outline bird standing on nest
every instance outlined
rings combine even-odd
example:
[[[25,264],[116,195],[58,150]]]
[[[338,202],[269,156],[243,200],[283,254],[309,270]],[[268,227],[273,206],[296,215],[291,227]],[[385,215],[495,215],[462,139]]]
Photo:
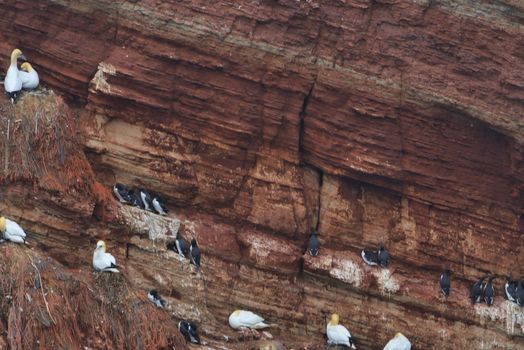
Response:
[[[14,103],[19,94],[22,89],[22,80],[19,74],[20,73],[17,64],[18,59],[26,60],[26,58],[19,49],[14,49],[11,54],[10,61],[10,65],[7,72],[4,82],[4,86],[6,94],[8,95],[12,103]]]
[[[108,272],[119,273],[119,270],[117,269],[116,260],[110,253],[106,253],[106,245],[104,241],[100,240],[97,244],[96,248],[93,254],[93,265],[94,269],[100,272]]]
[[[17,243],[23,243],[27,244],[26,241],[26,234],[22,227],[15,222],[4,217],[0,217],[0,232],[2,232],[5,239],[12,242]]]
[[[22,81],[22,88],[26,90],[32,90],[37,88],[39,84],[39,77],[37,72],[36,71],[29,62],[24,62],[21,66],[21,71],[19,71],[19,75]]]

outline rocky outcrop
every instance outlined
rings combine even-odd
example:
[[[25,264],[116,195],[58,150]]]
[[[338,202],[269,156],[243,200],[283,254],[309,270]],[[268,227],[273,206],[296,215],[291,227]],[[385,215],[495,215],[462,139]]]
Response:
[[[80,4],[57,0],[40,2],[20,1],[0,4],[1,51],[6,53],[17,44],[34,63],[44,81],[73,106],[89,166],[94,178],[87,196],[75,202],[75,194],[60,192],[53,204],[43,199],[54,193],[40,186],[36,200],[22,183],[3,187],[3,213],[20,218],[46,253],[72,269],[87,269],[93,243],[101,236],[108,240],[134,288],[145,291],[154,286],[170,301],[176,318],[187,317],[199,323],[210,348],[245,348],[241,338],[226,326],[227,315],[236,308],[252,309],[279,326],[270,332],[288,348],[323,347],[326,316],[336,310],[355,338],[359,349],[379,349],[399,330],[418,348],[515,349],[523,345],[524,312],[498,297],[493,307],[468,305],[469,285],[483,273],[524,275],[522,229],[524,164],[522,158],[524,135],[522,126],[524,45],[521,28],[524,7],[517,1],[500,1],[492,4],[466,1],[286,1],[229,3],[222,1],[140,2],[85,1]],[[107,189],[115,182],[145,187],[165,197],[171,214],[166,219],[109,201]],[[203,253],[203,269],[198,272],[164,247],[176,232],[188,239],[196,236]],[[376,270],[362,264],[359,249],[378,245],[385,242],[393,258],[389,270]],[[452,294],[446,302],[439,296],[438,277],[445,266],[454,270]],[[303,255],[310,230],[318,229],[323,248],[318,259]],[[501,278],[496,283],[498,296],[503,291]],[[78,203],[82,214],[72,210],[71,203]],[[63,255],[75,245],[74,255]]]

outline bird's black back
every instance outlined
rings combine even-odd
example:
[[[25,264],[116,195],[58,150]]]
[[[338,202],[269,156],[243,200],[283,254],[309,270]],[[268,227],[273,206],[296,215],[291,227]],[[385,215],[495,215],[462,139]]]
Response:
[[[193,239],[191,243],[190,253],[191,255],[191,260],[193,263],[195,265],[199,267],[200,267],[200,252],[197,244],[195,239]]]
[[[446,271],[441,274],[440,285],[442,291],[446,297],[449,296],[450,290],[450,276],[448,272]]]
[[[472,302],[473,303],[479,302],[477,300],[480,298],[483,290],[483,283],[484,279],[488,276],[484,276],[482,277],[474,283],[470,291],[470,298]]]
[[[494,301],[494,297],[495,293],[492,281],[496,277],[490,277],[484,288],[483,295],[484,293],[484,301],[485,301],[487,305],[492,305]]]
[[[387,250],[382,246],[381,246],[378,253],[378,263],[383,267],[387,267],[389,262],[389,254]]]
[[[317,256],[319,252],[320,244],[320,243],[316,234],[314,233],[310,236],[308,244],[308,250],[309,254],[313,256]]]

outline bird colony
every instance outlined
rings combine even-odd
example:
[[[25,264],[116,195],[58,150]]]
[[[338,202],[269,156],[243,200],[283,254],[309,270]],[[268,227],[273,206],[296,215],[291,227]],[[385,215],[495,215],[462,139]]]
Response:
[[[32,90],[38,88],[40,82],[38,74],[19,49],[14,49],[11,54],[9,67],[3,83],[6,95],[14,105],[23,90]],[[483,275],[472,286],[470,292],[471,304],[484,303],[490,306],[494,304],[495,292],[493,281],[497,278],[502,277],[506,279],[503,294],[506,299],[520,306],[524,306],[524,279],[516,280],[509,276]],[[113,194],[120,203],[134,206],[153,213],[164,216],[168,216],[168,211],[162,198],[156,195],[152,195],[144,189],[138,188],[129,188],[117,182],[113,187]],[[340,316],[334,312],[326,326],[327,345],[341,345],[351,349],[356,349],[358,344],[358,337],[354,338],[348,329],[340,323]],[[231,313],[228,320],[229,325],[232,329],[241,331],[265,329],[277,325],[266,323],[264,318],[248,310],[237,309]],[[119,273],[121,269],[118,265],[114,256],[108,252],[106,243],[100,239],[97,243],[93,253],[92,265],[95,271],[101,273]],[[175,241],[167,243],[167,248],[178,254],[183,258],[188,258],[197,269],[201,267],[201,253],[194,237],[189,244],[178,235]],[[0,217],[0,232],[3,238],[2,242],[8,241],[13,243],[28,244],[26,234],[22,227],[14,221],[4,217]],[[365,264],[386,269],[390,262],[390,255],[383,243],[377,249],[364,248],[361,252],[361,256]],[[198,326],[190,321],[182,319],[178,324],[178,330],[189,343],[198,344],[202,343],[198,334]],[[398,333],[385,344],[384,350],[411,350],[411,343],[402,333]],[[439,280],[441,291],[446,298],[450,295],[452,271],[446,268],[442,273]],[[318,256],[321,252],[318,234],[315,230],[310,235],[307,247],[307,253],[314,257]],[[155,289],[148,291],[147,298],[156,308],[165,309],[168,304]],[[20,60],[24,61],[19,68],[17,64]]]

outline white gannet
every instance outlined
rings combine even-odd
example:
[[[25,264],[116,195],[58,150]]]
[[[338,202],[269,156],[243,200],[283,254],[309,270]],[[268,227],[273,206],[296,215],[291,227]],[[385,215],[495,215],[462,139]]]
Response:
[[[349,331],[343,326],[339,324],[339,314],[332,314],[331,319],[326,328],[326,332],[328,339],[328,345],[337,345],[335,344],[345,345],[352,349],[356,349],[355,345],[353,344],[353,340]]]
[[[37,72],[36,71],[29,62],[24,62],[21,66],[21,71],[19,71],[19,75],[22,81],[22,88],[28,90],[36,89],[38,87],[39,83],[39,77]]]
[[[149,301],[156,305],[157,308],[162,308],[163,310],[166,306],[166,301],[162,299],[156,290],[150,290],[147,296]]]
[[[394,338],[391,339],[386,345],[383,350],[411,350],[411,344],[409,340],[401,333],[397,333]]]
[[[12,242],[17,243],[26,243],[26,234],[22,227],[15,222],[4,217],[0,217],[0,232],[2,232],[5,239]]]
[[[234,329],[246,328],[255,329],[260,329],[269,327],[272,325],[264,323],[264,319],[258,315],[250,311],[242,310],[235,310],[229,317],[229,325]]]
[[[101,240],[97,242],[96,248],[93,254],[93,266],[95,270],[102,272],[111,272],[118,273],[116,262],[115,258],[110,253],[106,253],[106,245],[104,241]]]
[[[25,56],[22,53],[20,49],[14,49],[11,54],[10,65],[7,71],[6,76],[4,80],[4,87],[7,94],[10,98],[13,104],[22,89],[22,81],[19,75],[19,72],[17,64],[17,60],[20,59],[26,60]]]

